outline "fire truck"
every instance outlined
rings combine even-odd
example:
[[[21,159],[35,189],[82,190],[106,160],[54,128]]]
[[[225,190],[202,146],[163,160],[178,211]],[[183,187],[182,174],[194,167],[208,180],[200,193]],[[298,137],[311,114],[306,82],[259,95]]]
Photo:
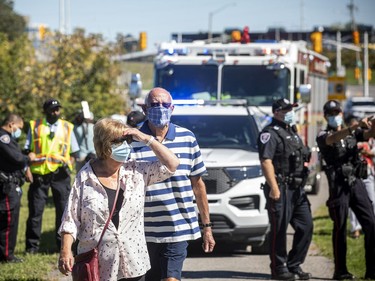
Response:
[[[271,105],[275,101],[283,97],[299,104],[296,110],[296,125],[304,143],[312,149],[312,156],[309,164],[310,170],[310,176],[306,186],[307,191],[318,193],[320,180],[318,155],[315,139],[324,122],[322,109],[328,95],[328,68],[330,64],[328,58],[307,48],[307,43],[303,41],[271,41],[240,44],[242,43],[207,43],[203,41],[196,41],[189,43],[178,43],[173,41],[161,43],[154,61],[154,86],[166,88],[175,100],[200,100],[207,101],[238,100],[245,100],[257,117],[262,127],[270,121],[272,113]]]

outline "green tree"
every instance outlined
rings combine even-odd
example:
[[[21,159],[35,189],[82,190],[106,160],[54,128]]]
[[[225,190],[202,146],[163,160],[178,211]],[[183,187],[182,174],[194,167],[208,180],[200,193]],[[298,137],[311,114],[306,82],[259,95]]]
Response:
[[[16,41],[10,41],[4,33],[0,33],[0,117],[10,112],[17,112],[26,117],[32,117],[36,112],[36,108],[29,90],[30,86],[34,80],[32,70],[35,64],[34,50],[26,36],[20,36]]]
[[[81,108],[81,100],[87,100],[91,110],[97,118],[114,114],[123,114],[129,111],[123,85],[118,85],[117,80],[121,72],[119,65],[111,59],[113,53],[111,48],[104,41],[101,35],[91,35],[86,36],[84,30],[78,28],[71,36],[49,33],[36,51],[25,36],[13,42],[8,40],[5,34],[0,35],[0,114],[4,115],[9,112],[17,112],[23,116],[25,120],[35,119],[42,116],[42,105],[45,100],[51,97],[59,99],[64,108],[64,117],[70,121]]]
[[[32,90],[39,96],[45,99],[52,96],[58,98],[62,103],[65,109],[65,114],[67,118],[72,118],[81,107],[80,101],[84,100],[88,101],[91,111],[93,111],[96,117],[100,117],[118,113],[122,114],[127,111],[126,104],[126,98],[123,90],[121,86],[117,85],[117,79],[120,74],[120,67],[110,59],[114,53],[104,41],[101,35],[93,34],[86,36],[83,29],[76,29],[73,34],[69,36],[58,34],[51,38],[47,38],[42,48],[44,51],[43,57],[47,58],[47,61],[39,63],[37,72],[39,73],[38,77]]]
[[[12,40],[20,36],[24,33],[26,24],[24,18],[20,15],[14,12],[13,7],[13,1],[9,0],[0,0],[0,32],[7,34],[9,39]]]

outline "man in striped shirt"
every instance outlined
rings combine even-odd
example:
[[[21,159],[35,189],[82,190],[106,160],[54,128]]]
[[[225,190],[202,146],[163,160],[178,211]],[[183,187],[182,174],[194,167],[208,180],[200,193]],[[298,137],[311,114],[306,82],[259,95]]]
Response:
[[[148,147],[152,141],[159,141],[174,152],[180,160],[180,164],[172,177],[162,182],[147,187],[145,205],[145,234],[152,267],[146,274],[145,281],[153,281],[157,280],[170,281],[181,280],[182,266],[187,254],[188,241],[197,239],[201,236],[200,229],[193,201],[195,196],[201,219],[201,225],[203,229],[203,242],[202,246],[205,252],[212,252],[215,244],[211,229],[207,196],[204,182],[201,177],[206,170],[196,138],[192,132],[169,122],[174,107],[170,93],[162,88],[153,88],[146,97],[143,110],[148,119],[140,130],[153,136],[148,143],[134,142],[131,157],[139,160],[154,161],[156,157],[152,150]]]

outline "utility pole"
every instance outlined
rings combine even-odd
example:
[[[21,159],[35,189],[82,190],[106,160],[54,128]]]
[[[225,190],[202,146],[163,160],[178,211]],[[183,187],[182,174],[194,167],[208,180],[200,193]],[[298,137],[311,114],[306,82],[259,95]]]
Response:
[[[299,0],[301,1],[300,4],[300,30],[303,31],[304,31],[304,0]]]
[[[347,5],[348,10],[349,9],[351,21],[351,28],[353,33],[356,32],[358,32],[358,29],[355,20],[354,12],[359,9],[357,7],[354,3],[354,0],[350,0],[350,4]],[[362,65],[359,52],[357,52],[356,55],[356,67],[358,67],[360,71],[359,70],[360,75],[358,81],[361,86],[362,82],[361,71]]]
[[[208,43],[211,43],[212,41],[212,26],[213,16],[219,12],[229,7],[234,6],[237,4],[235,3],[229,3],[209,13],[208,22]]]
[[[68,28],[69,22],[69,17],[66,15],[69,15],[70,5],[70,0],[59,0],[59,29],[60,33],[65,34],[69,32]]]
[[[368,72],[369,67],[368,48],[368,34],[366,31],[364,34],[364,76],[364,96],[368,97],[369,95],[369,81]]]

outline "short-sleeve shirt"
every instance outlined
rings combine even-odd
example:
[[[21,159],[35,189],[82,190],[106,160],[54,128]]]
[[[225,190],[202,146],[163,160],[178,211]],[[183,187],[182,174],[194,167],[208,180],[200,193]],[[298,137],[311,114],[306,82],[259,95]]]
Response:
[[[283,141],[275,130],[286,129],[286,124],[275,119],[273,119],[270,125],[263,129],[263,131],[259,135],[258,142],[259,160],[266,159],[274,159],[275,156],[279,156],[284,153],[284,145]]]
[[[95,150],[93,140],[94,133],[93,132],[94,124],[86,122],[81,123],[83,124],[77,126],[76,124],[74,127],[74,134],[77,140],[77,142],[79,146],[79,156],[78,158],[82,161],[88,154],[92,153],[96,154]]]
[[[325,130],[320,131],[316,139],[319,149],[327,165],[333,165],[337,163],[346,163],[349,157],[353,156],[358,157],[358,150],[356,144],[359,141],[364,141],[363,130],[356,130],[354,135],[350,135],[341,140],[338,145],[347,151],[346,153],[341,156],[341,154],[337,153],[337,148],[334,147],[334,145],[326,145],[326,138],[332,133],[332,129],[328,128]],[[354,140],[356,146],[351,149],[346,148],[347,142],[349,138]]]
[[[70,142],[70,152],[71,154],[79,151],[80,147],[79,146],[75,135],[74,132],[72,132]],[[31,130],[29,130],[28,133],[26,141],[24,147],[24,149],[30,149],[31,147],[32,141],[32,137]],[[50,124],[47,122],[46,121],[47,125],[51,128],[49,129],[54,132],[57,131],[58,123],[59,125],[59,120],[54,123],[55,124]]]
[[[197,215],[195,210],[193,190],[191,184],[190,177],[199,176],[203,175],[206,171],[202,158],[199,146],[193,133],[187,129],[170,123],[163,145],[169,148],[180,160],[180,164],[173,176],[161,182],[151,185],[146,188],[145,208],[145,232],[147,242],[162,243],[179,242],[181,241],[194,240],[200,237],[200,232]],[[154,161],[156,157],[153,151],[147,146],[139,141],[132,144],[133,150],[131,154],[131,158],[148,161]],[[140,130],[147,134],[152,134],[148,126],[147,120]]]
[[[27,166],[28,158],[27,156],[23,154],[17,142],[8,132],[1,128],[0,129],[0,171],[8,173],[16,172],[17,171],[22,170]]]
[[[124,199],[119,214],[119,224],[117,229],[111,221],[99,246],[100,281],[113,281],[122,278],[130,278],[144,275],[150,267],[149,257],[144,234],[144,208],[145,186],[164,180],[174,174],[159,162],[135,161],[131,160],[124,163],[119,172],[120,187],[123,191]],[[86,163],[75,178],[63,216],[61,225],[59,229],[59,233],[63,232],[71,234],[73,238],[79,240],[78,249],[78,254],[84,253],[96,247],[105,224],[110,214],[107,194],[91,167],[90,163]]]

